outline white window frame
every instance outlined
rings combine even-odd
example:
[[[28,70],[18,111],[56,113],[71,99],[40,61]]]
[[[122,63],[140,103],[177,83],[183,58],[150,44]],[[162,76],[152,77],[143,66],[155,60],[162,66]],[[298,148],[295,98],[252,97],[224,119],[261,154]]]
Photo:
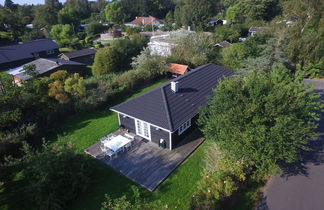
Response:
[[[150,124],[144,121],[143,121],[136,119],[135,118],[135,122],[136,134],[146,139],[151,140]],[[146,134],[145,127],[147,128],[147,132]]]
[[[55,53],[55,50],[47,50],[46,53],[47,55],[51,55]]]
[[[178,130],[178,135],[180,135],[184,132],[189,128],[190,128],[191,124],[191,119],[188,120],[181,125]]]
[[[191,119],[189,119],[189,120],[182,124],[178,129],[178,135],[180,135],[188,129],[191,125]]]

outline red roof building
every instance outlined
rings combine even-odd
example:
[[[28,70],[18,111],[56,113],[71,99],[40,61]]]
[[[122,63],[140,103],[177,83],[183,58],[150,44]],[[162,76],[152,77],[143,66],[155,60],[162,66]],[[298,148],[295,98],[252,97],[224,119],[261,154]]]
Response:
[[[154,25],[158,27],[162,27],[164,25],[163,21],[154,17],[148,16],[150,17],[137,17],[132,21],[128,23],[125,23],[126,26],[135,27],[139,26],[143,26],[150,25],[150,24]]]
[[[169,72],[176,75],[182,75],[186,73],[188,71],[189,67],[188,65],[185,65],[173,63],[169,63],[168,66],[169,64]]]

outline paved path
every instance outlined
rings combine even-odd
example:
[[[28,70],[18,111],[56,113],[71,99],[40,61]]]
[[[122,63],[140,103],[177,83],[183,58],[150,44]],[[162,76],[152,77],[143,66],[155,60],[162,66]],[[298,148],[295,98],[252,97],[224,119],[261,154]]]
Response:
[[[314,151],[303,154],[304,160],[305,161],[295,164],[286,171],[282,177],[272,177],[268,183],[262,200],[257,208],[259,210],[324,210],[324,135],[322,135],[319,141],[312,145]],[[321,93],[321,99],[324,104],[324,80],[320,81],[305,80],[305,83],[309,83],[314,84],[316,92]],[[319,130],[320,133],[324,133],[324,114],[322,114],[322,119],[320,123]]]

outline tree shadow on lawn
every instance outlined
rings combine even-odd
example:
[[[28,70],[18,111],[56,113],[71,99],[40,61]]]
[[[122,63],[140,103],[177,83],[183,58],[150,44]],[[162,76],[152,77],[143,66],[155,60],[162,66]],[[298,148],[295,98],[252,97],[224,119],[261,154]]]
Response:
[[[291,176],[302,175],[308,177],[308,169],[307,164],[311,164],[316,165],[324,164],[324,112],[322,112],[321,115],[321,119],[320,119],[318,128],[316,130],[319,134],[319,136],[317,140],[309,142],[310,151],[302,151],[301,154],[301,160],[293,163],[287,164],[282,164],[282,177],[284,177],[287,179]],[[314,91],[320,95],[319,101],[320,99],[324,105],[324,90],[316,90]]]
[[[51,139],[57,140],[59,136],[65,136],[70,135],[75,133],[75,131],[82,129],[88,126],[93,120],[97,120],[111,117],[111,116],[115,115],[115,113],[109,110],[105,110],[103,111],[99,111],[92,113],[81,115],[71,119],[71,120],[66,122],[62,127],[57,130],[56,130],[55,134],[56,136],[53,134]],[[116,120],[117,122],[117,118],[116,116]]]
[[[111,198],[115,199],[126,195],[127,199],[132,200],[133,196],[132,186],[137,187],[140,191],[141,196],[146,198],[150,196],[151,192],[138,185],[129,179],[122,175],[116,172],[112,168],[108,167],[103,163],[97,160],[92,157],[88,156],[88,157],[94,166],[94,173],[92,182],[85,192],[82,193],[72,201],[68,204],[68,209],[101,209],[101,204],[105,199],[105,194],[109,195]]]

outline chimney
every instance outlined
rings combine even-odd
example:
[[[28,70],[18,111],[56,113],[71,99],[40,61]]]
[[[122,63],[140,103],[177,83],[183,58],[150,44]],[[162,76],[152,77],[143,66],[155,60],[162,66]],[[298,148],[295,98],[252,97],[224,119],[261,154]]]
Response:
[[[172,81],[171,84],[171,90],[175,93],[177,93],[179,90],[179,82],[178,81],[174,82],[176,81]]]
[[[59,65],[59,61],[57,60],[56,59],[56,64]]]

